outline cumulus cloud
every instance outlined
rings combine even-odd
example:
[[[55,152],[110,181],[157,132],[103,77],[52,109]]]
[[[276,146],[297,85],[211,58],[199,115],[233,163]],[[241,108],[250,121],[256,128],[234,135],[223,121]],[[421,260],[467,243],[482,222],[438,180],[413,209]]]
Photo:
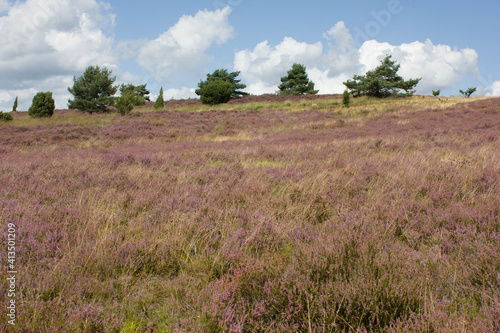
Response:
[[[483,92],[485,96],[500,96],[500,81],[494,81],[492,85],[486,88]]]
[[[234,36],[234,30],[227,19],[232,10],[229,6],[213,11],[203,10],[192,16],[186,15],[181,17],[175,25],[154,40],[147,41],[143,41],[139,47],[137,54],[137,61],[141,67],[151,72],[161,81],[165,82],[171,80],[171,74],[193,70],[198,64],[207,63],[212,59],[205,52],[214,44],[222,44]]]
[[[261,42],[252,50],[246,50],[237,52],[234,60],[234,69],[241,72],[242,81],[247,85],[246,91],[256,94],[268,93],[276,91],[280,76],[286,75],[286,72],[292,67],[293,63],[300,63],[307,66],[305,67],[314,66],[322,55],[323,49],[321,42],[314,44],[308,44],[303,42],[299,42],[289,37],[285,37],[283,41],[275,47],[270,46],[268,41]]]
[[[341,20],[328,31],[323,34],[328,46],[324,48],[322,41],[314,44],[301,43],[287,36],[277,47],[270,46],[267,41],[260,43],[252,50],[245,50],[235,53],[234,65],[235,69],[240,71],[244,83],[248,86],[247,91],[256,94],[276,92],[280,76],[284,75],[295,61],[306,65],[310,79],[314,82],[321,93],[340,93],[346,88],[342,83],[356,74],[362,74],[377,67],[386,54],[390,54],[401,66],[399,74],[406,79],[423,77],[417,88],[417,93],[428,94],[433,90],[449,88],[456,84],[468,74],[478,78],[479,74],[477,65],[478,53],[471,49],[454,49],[447,45],[435,45],[429,39],[424,42],[405,43],[397,46],[372,40],[367,41],[358,49],[355,45],[352,35]]]
[[[0,16],[0,46],[0,89],[4,91],[0,99],[0,108],[5,109],[9,108],[17,95],[25,102],[20,102],[19,109],[27,109],[31,101],[20,97],[39,91],[54,91],[57,107],[65,107],[67,99],[66,87],[60,88],[62,82],[71,82],[70,78],[76,73],[82,72],[89,65],[97,64],[117,69],[117,61],[112,48],[113,40],[105,35],[104,30],[114,23],[114,16],[108,13],[109,5],[92,0],[28,0],[24,2],[17,2],[11,5],[7,2],[7,14]],[[5,1],[0,2],[0,8],[5,8]]]

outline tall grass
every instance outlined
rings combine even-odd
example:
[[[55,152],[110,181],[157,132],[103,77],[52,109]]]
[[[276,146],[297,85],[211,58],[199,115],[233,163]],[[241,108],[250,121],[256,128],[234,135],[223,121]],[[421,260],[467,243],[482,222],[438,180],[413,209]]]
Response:
[[[16,123],[0,126],[0,218],[4,240],[7,222],[17,225],[18,249],[18,316],[15,328],[0,320],[0,331],[11,332],[493,332],[500,331],[500,99],[483,99],[441,108],[439,100],[417,99],[366,101],[345,110],[334,101],[294,100],[287,106],[258,108],[253,103],[229,110],[177,110],[131,114],[123,118],[112,115],[86,116],[69,111],[37,124]],[[6,318],[6,270],[1,270],[0,305],[2,318]],[[0,251],[3,261],[7,251]]]

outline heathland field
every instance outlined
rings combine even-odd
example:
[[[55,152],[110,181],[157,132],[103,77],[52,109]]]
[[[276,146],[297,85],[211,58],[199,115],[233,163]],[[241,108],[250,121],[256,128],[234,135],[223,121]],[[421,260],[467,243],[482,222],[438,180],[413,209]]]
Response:
[[[70,110],[57,111],[51,119],[30,119],[26,113],[13,113],[14,121],[0,124],[0,219],[4,244],[0,257],[3,264],[0,276],[0,332],[496,332],[500,331],[500,99],[415,97],[400,99],[353,99],[350,108],[342,107],[341,96],[306,97],[250,96],[212,109],[195,100],[166,102],[164,111],[153,111],[151,104],[127,114],[86,114]],[[15,277],[16,326],[9,325],[7,251],[8,224],[16,226]]]

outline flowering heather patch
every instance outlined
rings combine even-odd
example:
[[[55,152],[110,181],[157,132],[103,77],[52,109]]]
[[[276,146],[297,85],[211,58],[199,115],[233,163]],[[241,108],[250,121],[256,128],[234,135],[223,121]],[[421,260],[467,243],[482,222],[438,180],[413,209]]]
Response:
[[[231,110],[189,111],[163,111],[113,115],[81,115],[72,111],[56,111],[53,118],[34,123],[17,113],[14,121],[0,126],[0,218],[2,239],[6,239],[8,222],[17,225],[17,262],[16,327],[7,324],[6,267],[0,272],[0,332],[499,332],[500,325],[500,99],[483,99],[442,108],[438,99],[415,98],[402,102],[357,101],[349,109],[311,98],[300,111],[293,102],[277,100],[284,108],[239,107]],[[7,258],[6,249],[0,253],[3,264]]]

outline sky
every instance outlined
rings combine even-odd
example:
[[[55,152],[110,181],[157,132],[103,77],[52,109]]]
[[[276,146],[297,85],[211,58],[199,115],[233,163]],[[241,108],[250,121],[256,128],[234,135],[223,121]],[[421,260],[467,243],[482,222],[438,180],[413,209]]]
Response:
[[[240,71],[240,78],[247,86],[246,91],[253,94],[276,93],[280,80],[295,62],[306,66],[308,75],[321,94],[342,93],[345,88],[342,82],[374,69],[388,53],[401,65],[399,74],[406,79],[421,78],[416,94],[429,95],[438,88],[444,96],[459,95],[459,90],[477,86],[477,95],[500,96],[500,44],[498,40],[500,5],[499,1],[361,0],[300,1],[224,0],[158,1],[106,0],[0,0],[0,111],[10,111],[17,95],[19,99],[19,110],[27,110],[37,92],[52,91],[57,108],[66,108],[71,95],[66,88],[73,86],[73,78],[81,76],[88,66],[95,65],[111,69],[117,83],[146,84],[154,101],[162,86],[165,99],[195,98],[197,84],[216,69],[226,68],[230,71]]]

